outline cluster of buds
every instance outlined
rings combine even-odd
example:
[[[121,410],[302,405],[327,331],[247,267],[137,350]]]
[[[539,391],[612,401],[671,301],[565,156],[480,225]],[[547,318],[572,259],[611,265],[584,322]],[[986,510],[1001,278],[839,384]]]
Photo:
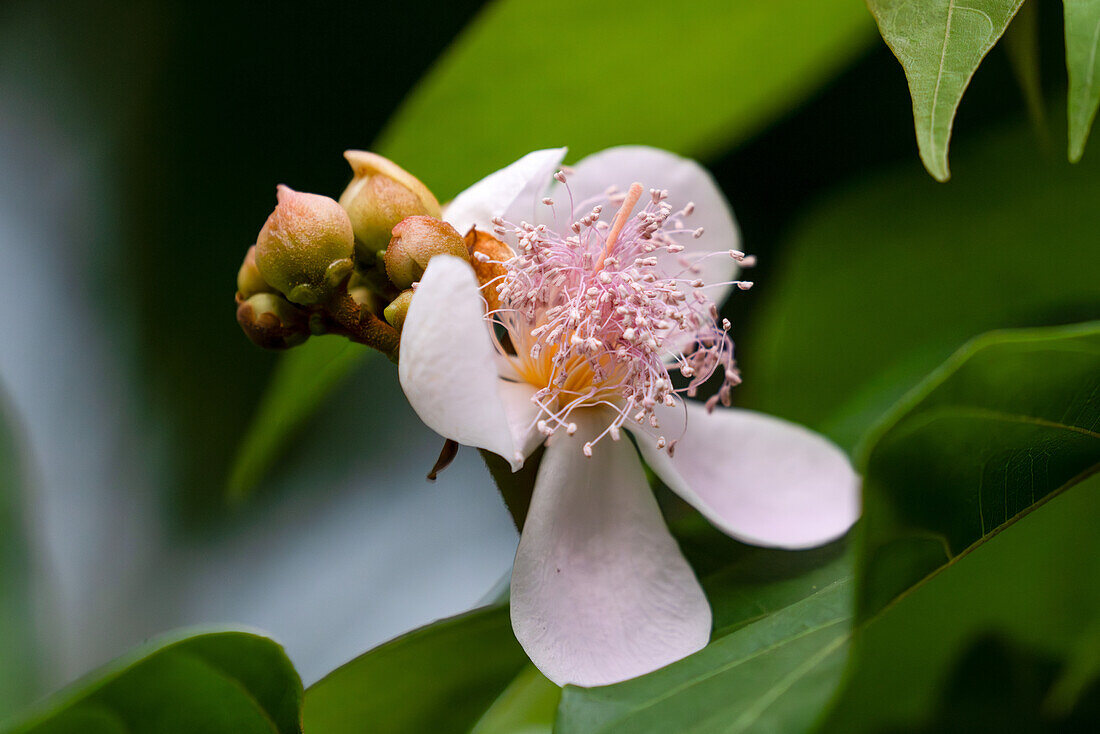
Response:
[[[312,335],[337,334],[380,350],[396,362],[400,332],[412,295],[412,285],[420,278],[430,258],[440,253],[469,258],[465,241],[454,228],[440,220],[441,208],[432,192],[414,176],[382,156],[362,151],[349,151],[345,154],[354,176],[338,201],[326,196],[295,191],[281,184],[277,189],[277,206],[267,219],[239,269],[237,283],[237,319],[246,335],[256,344],[266,349],[286,349],[303,343]]]

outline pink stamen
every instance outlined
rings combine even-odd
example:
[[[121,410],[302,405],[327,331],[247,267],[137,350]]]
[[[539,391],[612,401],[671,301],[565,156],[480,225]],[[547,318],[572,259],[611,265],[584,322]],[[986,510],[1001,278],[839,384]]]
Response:
[[[674,406],[721,370],[724,376],[718,393],[707,405],[729,404],[731,388],[740,382],[728,333],[730,326],[705,291],[714,284],[683,275],[698,271],[698,263],[711,256],[745,258],[741,252],[728,250],[684,258],[677,237],[699,236],[700,230],[686,228],[682,220],[694,211],[691,203],[674,214],[666,191],[654,189],[647,204],[634,216],[644,188],[635,182],[624,195],[609,189],[604,195],[581,203],[583,215],[578,217],[568,185],[571,222],[564,237],[546,226],[493,220],[495,233],[510,240],[517,255],[500,263],[506,273],[483,287],[495,288],[502,307],[486,315],[489,320],[504,327],[514,352],[498,342],[499,353],[511,360],[522,377],[539,389],[532,399],[540,411],[532,426],[548,437],[563,428],[570,435],[578,429],[570,414],[577,409],[606,406],[614,413],[610,424],[584,447],[586,456],[606,435],[617,441],[628,419],[652,434],[655,444],[671,453],[676,441],[660,428],[655,409],[657,405]],[[621,203],[610,226],[600,220],[603,203]],[[669,370],[678,370],[686,381],[685,387],[675,388]],[[564,184],[567,176],[561,171],[554,177]],[[725,284],[747,287],[748,283],[733,281]]]

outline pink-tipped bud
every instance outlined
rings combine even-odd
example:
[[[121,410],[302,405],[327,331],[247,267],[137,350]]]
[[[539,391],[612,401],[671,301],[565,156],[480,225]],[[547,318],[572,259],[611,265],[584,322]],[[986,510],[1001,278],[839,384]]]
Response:
[[[387,274],[393,284],[402,289],[408,288],[421,278],[431,258],[440,254],[446,254],[469,260],[469,254],[464,240],[450,224],[429,216],[412,216],[403,220],[392,229],[392,237],[384,253],[384,260]]]
[[[427,187],[414,176],[386,158],[370,152],[350,150],[344,153],[353,171],[353,178],[339,199],[340,204],[346,209],[350,217],[355,237],[356,251],[361,262],[373,264],[375,255],[387,247],[394,227],[405,218],[419,215],[441,217],[441,208],[436,198]]]
[[[265,223],[257,239],[255,259],[263,279],[293,302],[302,305],[312,305],[326,300],[337,286],[353,269],[352,255],[354,251],[352,227],[347,213],[335,200],[324,196],[299,192],[281,185],[277,189],[278,205]]]

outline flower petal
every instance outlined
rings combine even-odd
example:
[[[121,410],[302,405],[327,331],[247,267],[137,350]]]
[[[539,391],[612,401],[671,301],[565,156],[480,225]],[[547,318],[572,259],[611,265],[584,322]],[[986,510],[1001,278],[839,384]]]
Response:
[[[464,235],[472,226],[487,232],[492,232],[491,220],[498,216],[519,216],[530,221],[533,217],[543,192],[547,189],[566,152],[567,148],[555,148],[535,151],[526,155],[509,165],[487,176],[458,195],[444,210],[442,217]]]
[[[529,400],[536,390],[529,385],[507,381],[500,378],[475,276],[469,264],[458,258],[442,255],[432,258],[415,292],[402,330],[398,371],[400,383],[413,408],[426,425],[442,435],[463,444],[486,449],[504,457],[516,471],[538,443],[539,435],[533,425],[539,408]]]
[[[739,540],[761,546],[797,549],[818,546],[844,535],[860,514],[859,478],[844,453],[824,437],[798,425],[754,411],[718,408],[709,415],[700,403],[686,400],[687,428],[676,445],[673,459],[657,447],[650,436],[638,435],[638,442],[643,458],[665,483],[727,534]],[[667,438],[676,438],[684,421],[684,408],[658,408],[662,430]]]
[[[567,181],[576,205],[594,197],[601,197],[608,186],[615,186],[625,192],[635,180],[647,188],[668,189],[670,202],[675,212],[691,201],[696,205],[695,212],[684,219],[685,226],[695,229],[702,227],[705,232],[697,239],[688,234],[677,239],[686,248],[679,257],[740,248],[740,234],[728,201],[708,172],[696,162],[663,150],[644,146],[619,146],[591,155],[578,162]],[[737,263],[730,256],[718,254],[701,261],[698,277],[706,283],[720,283],[732,280],[738,272]],[[732,286],[706,288],[707,295],[718,305],[724,301]],[[552,189],[551,197],[559,202],[568,200],[560,183]],[[670,272],[676,272],[681,268],[674,256],[665,254]],[[610,222],[612,212],[605,212],[605,219]],[[570,222],[558,222],[566,228]]]
[[[572,438],[560,432],[552,439],[542,460],[515,561],[511,586],[511,614],[515,634],[534,664],[555,683],[588,686],[611,684],[647,673],[701,649],[709,641],[711,610],[694,574],[668,530],[647,483],[638,456],[629,442],[605,439],[595,446],[591,458],[582,455],[582,445],[601,431],[609,419],[603,411],[584,408],[573,413],[580,430]]]

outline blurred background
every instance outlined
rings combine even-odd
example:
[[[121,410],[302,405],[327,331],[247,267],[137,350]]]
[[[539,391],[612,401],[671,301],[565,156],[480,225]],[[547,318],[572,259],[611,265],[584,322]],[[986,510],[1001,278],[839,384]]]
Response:
[[[716,60],[668,85],[667,74],[681,74],[674,52],[702,31],[694,8],[657,26],[625,56],[546,28],[535,14],[510,26],[506,16],[518,3],[445,2],[65,2],[10,0],[0,5],[0,394],[18,446],[3,471],[21,491],[0,512],[8,521],[5,584],[25,590],[0,620],[31,615],[38,639],[19,639],[20,699],[57,686],[155,633],[190,624],[244,624],[262,628],[283,642],[307,685],[343,661],[407,629],[475,605],[508,571],[518,536],[477,454],[467,450],[433,485],[423,479],[442,443],[408,409],[390,363],[362,360],[294,431],[243,501],[228,496],[234,462],[278,357],[253,348],[236,327],[233,299],[236,268],[274,204],[275,184],[337,196],[350,177],[342,151],[376,146],[430,184],[442,200],[531,148],[569,144],[573,159],[615,143],[653,143],[703,158],[727,193],[742,226],[744,249],[758,255],[757,288],[728,304],[747,380],[740,401],[806,422],[850,448],[870,418],[964,339],[987,328],[1066,322],[1093,317],[1100,172],[1095,149],[1075,168],[1065,163],[1060,101],[1066,93],[1059,3],[1037,4],[1043,86],[1049,119],[1033,125],[1006,51],[997,46],[977,74],[956,119],[951,184],[935,183],[918,161],[905,79],[860,0],[839,3],[836,23],[822,30],[813,10],[790,15],[791,39],[753,47],[762,11],[710,30]],[[529,75],[552,90],[553,104],[524,98],[532,80],[493,66],[470,72],[469,58],[497,25],[502,53],[533,64]],[[621,78],[654,74],[651,92],[620,101]],[[611,39],[633,31],[595,8],[589,20]],[[443,107],[472,96],[478,117],[451,115]],[[890,374],[892,388],[866,392],[873,375]],[[824,41],[809,50],[799,47],[801,27]],[[765,89],[763,66],[787,74]],[[948,235],[931,226],[938,217],[959,225]],[[676,121],[712,114],[689,132]]]

